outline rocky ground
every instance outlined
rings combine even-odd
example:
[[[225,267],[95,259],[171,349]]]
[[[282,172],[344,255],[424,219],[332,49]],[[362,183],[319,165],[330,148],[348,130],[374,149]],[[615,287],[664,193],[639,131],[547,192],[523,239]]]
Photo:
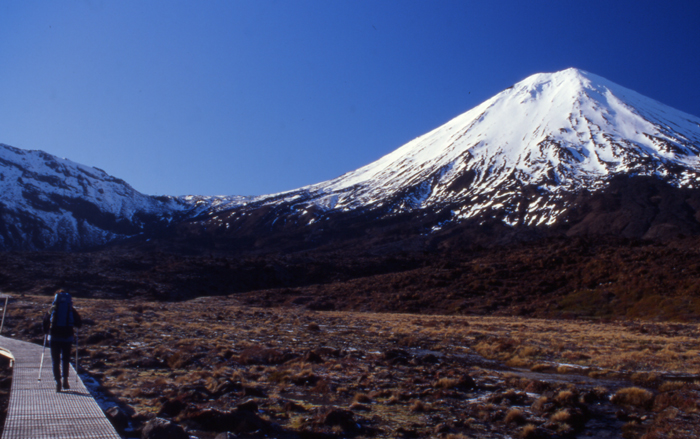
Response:
[[[313,311],[304,307],[254,308],[237,296],[220,296],[181,302],[146,302],[100,299],[76,299],[76,305],[87,323],[80,333],[81,368],[96,390],[117,402],[126,417],[117,428],[134,427],[124,437],[138,437],[149,420],[158,417],[173,421],[195,438],[212,439],[226,430],[247,438],[400,438],[421,437],[456,438],[658,438],[667,437],[688,438],[700,436],[700,344],[697,325],[624,321],[598,322],[529,319],[514,317],[479,317]],[[47,296],[15,296],[9,308],[5,334],[38,343],[42,340],[40,317],[51,301]]]

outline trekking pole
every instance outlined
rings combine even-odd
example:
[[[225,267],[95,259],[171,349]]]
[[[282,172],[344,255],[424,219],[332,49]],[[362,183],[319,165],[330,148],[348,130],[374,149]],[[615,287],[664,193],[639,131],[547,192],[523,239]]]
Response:
[[[0,324],[0,333],[1,333],[4,326],[4,324],[5,316],[9,298],[9,296],[5,296],[5,304],[3,308],[2,322]]]
[[[40,364],[38,380],[40,383],[41,379],[41,374],[43,366],[45,349],[46,344],[47,334],[45,334],[44,339],[42,352]]]
[[[78,351],[79,351],[79,347],[78,336],[79,332],[76,328],[76,333],[75,337],[76,341],[76,347],[75,370],[75,376],[76,374],[75,379],[76,385],[78,382],[78,375],[79,371],[78,360],[79,356]]]

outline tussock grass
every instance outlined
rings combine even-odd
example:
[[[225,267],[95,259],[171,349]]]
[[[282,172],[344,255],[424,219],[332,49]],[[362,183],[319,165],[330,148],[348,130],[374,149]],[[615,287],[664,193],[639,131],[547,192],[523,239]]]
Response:
[[[537,432],[537,428],[535,425],[531,424],[527,424],[522,428],[518,434],[518,438],[521,439],[535,439],[539,436]]]
[[[658,387],[659,392],[665,392],[681,390],[689,387],[688,383],[680,381],[667,381],[662,384]]]
[[[410,411],[416,413],[426,413],[431,411],[432,407],[428,404],[420,400],[413,400],[410,405]]]
[[[554,399],[558,404],[563,405],[570,405],[575,403],[577,394],[570,390],[562,390],[556,395]]]
[[[525,423],[526,419],[524,413],[521,409],[515,408],[509,410],[504,419],[504,422],[508,424],[513,423],[520,425]]]
[[[628,406],[644,408],[649,408],[653,402],[654,396],[650,391],[637,387],[629,387],[618,390],[612,397],[611,400],[614,404]]]
[[[571,416],[570,412],[566,409],[561,409],[556,412],[550,417],[550,421],[558,423],[567,423],[571,420]]]

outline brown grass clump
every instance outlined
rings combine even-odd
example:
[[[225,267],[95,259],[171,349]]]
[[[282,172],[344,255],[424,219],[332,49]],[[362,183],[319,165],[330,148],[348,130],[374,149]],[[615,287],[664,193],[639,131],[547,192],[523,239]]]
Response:
[[[394,394],[383,404],[388,405],[394,405],[399,403],[400,401],[400,399],[398,395]]]
[[[531,407],[534,411],[538,412],[542,412],[546,410],[549,399],[545,396],[541,396],[534,402],[533,403]]]
[[[370,403],[371,399],[367,394],[363,393],[357,393],[353,398],[353,402],[362,403]]]
[[[358,402],[354,402],[350,404],[349,409],[352,411],[357,411],[368,412],[372,410],[370,406],[366,404],[363,404]]]
[[[676,390],[672,390],[661,393],[654,398],[653,409],[656,412],[660,412],[669,408],[678,409],[688,413],[695,413],[700,412],[700,401],[697,397],[697,392],[687,388],[687,386]]]
[[[526,419],[523,411],[514,407],[513,409],[509,410],[504,419],[504,422],[508,424],[513,423],[520,425],[524,424],[526,421]]]
[[[530,366],[531,364],[531,360],[526,358],[523,358],[518,355],[516,355],[506,361],[506,365],[510,367],[519,368],[525,368]]]
[[[539,437],[536,426],[532,424],[527,424],[521,429],[519,434],[517,436],[521,439],[535,439]]]
[[[459,384],[459,380],[450,378],[442,378],[433,384],[434,389],[435,388],[441,389],[445,390],[454,388],[458,386]]]
[[[638,372],[633,374],[630,378],[633,383],[638,386],[651,387],[655,388],[659,386],[659,376],[655,373],[642,372]]]
[[[612,402],[617,405],[629,406],[643,408],[650,408],[651,405],[654,399],[654,395],[648,390],[637,387],[629,387],[618,390],[611,399]]]
[[[576,400],[576,395],[573,391],[569,390],[563,390],[558,393],[554,399],[558,404],[567,405],[573,404]]]
[[[410,410],[415,413],[426,413],[431,411],[431,406],[419,400],[414,400],[411,404],[410,406]]]
[[[537,363],[539,364],[535,364],[530,367],[530,370],[534,372],[545,372],[553,370],[555,368],[552,365],[543,363]]]
[[[258,347],[252,347],[242,351],[240,354],[238,359],[241,364],[246,365],[264,364],[267,365],[281,364],[288,359],[280,350]]]
[[[182,369],[187,367],[193,360],[192,354],[184,350],[178,350],[178,351],[169,356],[166,361],[168,365],[171,369]]]
[[[684,388],[688,387],[688,384],[684,382],[680,381],[667,381],[662,384],[658,387],[659,392],[666,392],[684,389]]]
[[[550,418],[551,422],[562,423],[568,423],[571,418],[571,416],[570,412],[566,409],[561,409],[554,413]]]

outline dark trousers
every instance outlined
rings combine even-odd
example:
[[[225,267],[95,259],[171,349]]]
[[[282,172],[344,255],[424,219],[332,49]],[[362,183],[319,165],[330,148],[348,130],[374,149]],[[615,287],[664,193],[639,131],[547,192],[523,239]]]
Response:
[[[63,378],[68,380],[69,374],[69,364],[72,342],[58,341],[52,340],[50,344],[53,367],[53,372],[55,380],[59,382],[61,378],[61,364],[63,371]]]

